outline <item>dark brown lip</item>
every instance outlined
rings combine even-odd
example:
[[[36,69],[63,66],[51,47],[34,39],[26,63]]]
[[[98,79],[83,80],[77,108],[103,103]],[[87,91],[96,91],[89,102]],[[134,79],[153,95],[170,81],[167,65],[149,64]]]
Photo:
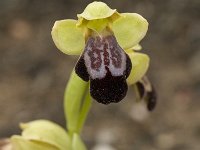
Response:
[[[133,66],[129,57],[119,45],[114,35],[108,35],[101,37],[96,35],[88,38],[85,49],[83,53],[76,64],[75,71],[79,77],[80,77],[85,81],[90,81],[90,92],[92,97],[98,102],[103,104],[116,103],[122,100],[126,95],[128,88],[126,81],[126,79],[129,75]]]

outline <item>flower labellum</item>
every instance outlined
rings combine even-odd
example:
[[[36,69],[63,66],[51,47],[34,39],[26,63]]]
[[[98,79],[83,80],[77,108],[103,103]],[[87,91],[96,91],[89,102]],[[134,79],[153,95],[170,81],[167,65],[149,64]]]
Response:
[[[94,34],[89,37],[82,55],[76,65],[75,70],[78,75],[84,80],[86,81],[90,80],[90,92],[92,97],[99,102],[104,104],[108,104],[112,102],[118,102],[123,99],[126,95],[128,87],[126,81],[126,80],[130,73],[132,66],[131,62],[129,57],[119,45],[116,40],[116,39],[112,33],[107,31],[101,36]]]

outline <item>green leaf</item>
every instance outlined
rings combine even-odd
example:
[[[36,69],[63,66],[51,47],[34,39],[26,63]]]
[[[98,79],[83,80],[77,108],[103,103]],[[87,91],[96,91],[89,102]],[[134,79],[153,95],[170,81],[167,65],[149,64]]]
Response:
[[[21,128],[23,129],[22,136],[25,139],[37,142],[41,142],[49,144],[59,148],[59,150],[65,150],[66,148],[70,148],[70,139],[66,131],[60,126],[50,121],[46,120],[35,120],[37,121],[32,121],[28,123],[24,123],[20,124]]]
[[[149,66],[149,62],[150,60],[148,56],[148,55],[140,53],[135,52],[131,51],[133,52],[129,52],[128,54],[131,60],[132,64],[132,69],[130,74],[128,78],[127,79],[128,84],[131,85],[135,83],[141,79],[145,74]]]
[[[122,13],[120,18],[115,21],[111,26],[112,29],[120,46],[124,49],[129,49],[131,48],[140,42],[146,34],[146,33],[148,29],[148,24],[147,20],[142,17],[141,15],[134,13]]]
[[[84,81],[76,74],[74,70],[73,71],[68,82],[65,92],[64,101],[64,106],[65,114],[67,122],[67,127],[70,133],[70,137],[74,132],[77,133],[79,132],[78,125],[79,117],[81,109],[81,104],[84,97],[86,93],[86,90],[88,90],[89,84],[89,83]]]
[[[76,27],[77,21],[75,20],[68,19],[64,20],[56,21],[52,29],[52,32],[51,32],[53,40],[58,49],[62,51],[63,53],[71,55],[80,55],[83,50],[85,45],[85,41],[82,30],[81,28]]]
[[[78,134],[73,134],[72,146],[72,150],[87,150],[86,147]]]

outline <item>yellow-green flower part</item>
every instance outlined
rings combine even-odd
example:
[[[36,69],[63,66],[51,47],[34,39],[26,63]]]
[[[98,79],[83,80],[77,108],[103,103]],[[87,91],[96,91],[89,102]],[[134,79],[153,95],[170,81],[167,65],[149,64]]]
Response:
[[[116,10],[117,9],[112,9],[108,7],[105,3],[101,2],[99,2],[95,1],[95,2],[89,4],[82,13],[77,15],[79,19],[82,18],[86,19],[87,20],[91,20],[102,19],[112,17],[114,15],[118,14]]]
[[[87,30],[77,27],[77,23],[79,23],[80,19],[82,20],[83,19],[87,21],[87,24],[90,24],[92,22],[101,22],[102,19],[106,19],[107,17],[108,21],[107,26],[110,26],[113,31],[116,38],[121,47],[125,50],[133,47],[139,43],[144,36],[145,36],[148,29],[148,24],[147,20],[140,15],[135,13],[123,13],[119,15],[115,21],[109,18],[113,16],[118,14],[116,10],[113,10],[108,7],[105,3],[101,2],[93,2],[87,6],[83,13],[78,15],[79,19],[79,20],[68,19],[56,21],[53,27],[52,32],[52,37],[54,42],[59,50],[60,50],[64,53],[70,55],[80,55],[82,52],[85,46],[85,37],[87,34]],[[99,7],[100,4],[100,9]],[[97,12],[95,13],[92,12]]]
[[[55,23],[52,30],[52,37],[55,44],[59,50],[68,55],[80,55],[79,61],[77,63],[75,69],[76,73],[85,81],[90,81],[90,90],[91,96],[99,102],[104,104],[108,104],[112,102],[118,102],[125,97],[127,89],[127,82],[130,85],[135,83],[141,79],[147,71],[149,64],[149,59],[148,55],[136,52],[133,50],[141,50],[141,47],[139,43],[144,37],[148,29],[148,24],[147,20],[137,13],[118,13],[116,9],[110,9],[105,3],[96,1],[89,4],[82,13],[78,14],[78,20],[69,19],[57,21]]]
[[[16,150],[64,150],[71,149],[71,142],[69,137],[67,133],[63,128],[56,124],[52,122],[45,120],[38,120],[27,123],[24,123],[20,125],[21,129],[23,130],[22,135],[15,135],[11,137],[11,141],[13,149]]]

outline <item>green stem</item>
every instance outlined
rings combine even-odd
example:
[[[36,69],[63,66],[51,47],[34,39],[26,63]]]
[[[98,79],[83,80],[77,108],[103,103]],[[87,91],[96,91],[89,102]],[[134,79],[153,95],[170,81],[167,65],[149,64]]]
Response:
[[[78,125],[80,113],[81,108],[81,104],[84,96],[85,96],[86,90],[88,90],[88,82],[85,82],[80,78],[76,75],[75,71],[73,71],[68,82],[65,92],[64,99],[64,107],[65,115],[67,123],[67,128],[69,132],[70,136],[73,136],[73,133],[78,133]]]
[[[88,91],[83,102],[82,109],[81,107],[80,114],[78,124],[77,130],[78,128],[78,133],[80,133],[87,117],[87,116],[92,104],[91,97],[89,91]]]
[[[72,146],[72,150],[86,150],[86,148],[80,137],[80,133],[82,129],[92,104],[90,95],[89,90],[89,84],[88,82],[84,82],[81,78],[78,77],[74,70],[73,71],[68,82],[65,92],[64,99],[64,107],[65,115],[67,123],[67,127],[71,142],[73,143]]]

